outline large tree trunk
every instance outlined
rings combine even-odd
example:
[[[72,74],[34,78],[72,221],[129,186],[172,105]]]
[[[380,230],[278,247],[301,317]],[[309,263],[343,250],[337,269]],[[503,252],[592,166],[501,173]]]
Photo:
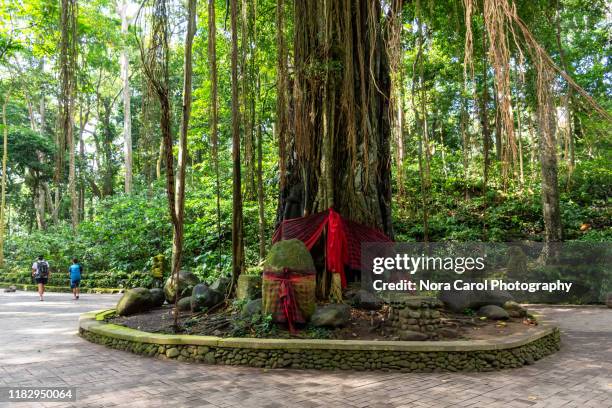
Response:
[[[342,0],[322,3],[316,0],[295,1],[295,36],[294,40],[295,76],[293,95],[295,110],[293,120],[295,134],[293,140],[286,144],[288,151],[283,159],[287,164],[287,184],[281,187],[281,201],[279,219],[299,216],[324,210],[332,206],[346,218],[378,228],[391,236],[390,140],[389,111],[390,82],[388,65],[381,34],[381,7],[379,1],[358,1]]]
[[[243,217],[242,208],[241,175],[240,144],[240,121],[238,85],[238,51],[237,14],[237,0],[230,0],[231,16],[231,90],[232,111],[231,113],[232,121],[232,148],[233,170],[233,191],[232,236],[232,287],[235,287],[238,278],[244,267]]]
[[[131,125],[130,93],[129,74],[129,62],[127,50],[129,48],[124,43],[121,53],[121,77],[123,85],[124,119],[123,125],[124,141],[125,180],[125,192],[130,195],[132,191],[132,148]],[[128,28],[129,26],[127,15],[127,2],[124,0],[119,8],[119,12],[121,19],[121,32],[124,41],[127,41]]]

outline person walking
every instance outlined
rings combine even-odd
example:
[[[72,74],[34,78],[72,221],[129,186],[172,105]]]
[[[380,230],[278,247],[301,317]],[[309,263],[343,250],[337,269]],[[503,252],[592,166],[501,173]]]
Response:
[[[41,301],[45,300],[43,298],[45,290],[45,285],[47,284],[50,277],[50,268],[49,263],[45,260],[43,255],[39,255],[37,261],[34,262],[32,266],[32,274],[38,287],[38,293]]]
[[[72,290],[74,296],[74,300],[79,300],[80,289],[79,287],[83,271],[83,267],[78,261],[75,257],[72,261],[73,262],[68,271],[69,276],[70,280],[70,286]]]

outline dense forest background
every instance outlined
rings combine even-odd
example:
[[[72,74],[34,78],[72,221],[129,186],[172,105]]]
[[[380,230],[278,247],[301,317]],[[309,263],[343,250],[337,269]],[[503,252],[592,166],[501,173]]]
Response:
[[[325,146],[343,151],[337,144],[346,145],[346,155],[334,160],[349,163],[354,160],[367,165],[321,171],[321,179],[362,172],[376,184],[390,174],[389,196],[381,206],[390,208],[389,221],[358,219],[384,230],[398,241],[466,241],[573,240],[608,241],[612,238],[610,196],[612,175],[610,139],[611,47],[611,12],[604,0],[521,0],[494,2],[487,0],[402,1],[358,2],[259,0],[146,1],[139,3],[123,0],[2,0],[0,35],[0,100],[2,104],[3,164],[0,282],[28,281],[31,261],[43,253],[54,268],[66,268],[73,255],[82,260],[90,278],[86,285],[104,287],[148,285],[151,257],[159,253],[176,259],[177,231],[183,235],[178,263],[207,280],[254,266],[264,257],[276,225],[295,193],[289,186],[304,186],[308,160],[334,165]],[[168,216],[169,196],[179,209],[184,188],[184,220]],[[371,130],[366,111],[385,115],[380,129]],[[369,159],[384,162],[372,176],[367,176]],[[385,136],[374,151],[367,131]],[[308,203],[302,208],[324,208],[329,199]],[[345,82],[350,69],[358,79],[355,88]],[[355,67],[345,55],[354,51]],[[335,206],[342,206],[337,192]],[[347,34],[352,19],[355,29]]]

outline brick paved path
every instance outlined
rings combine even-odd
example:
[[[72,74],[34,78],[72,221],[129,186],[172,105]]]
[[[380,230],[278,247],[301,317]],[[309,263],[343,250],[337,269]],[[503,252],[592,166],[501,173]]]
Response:
[[[35,292],[0,293],[0,386],[78,386],[78,402],[73,406],[92,407],[124,406],[135,407],[323,407],[534,407],[612,407],[612,310],[598,307],[547,307],[541,309],[561,323],[563,334],[561,351],[528,367],[492,373],[440,373],[425,374],[378,372],[329,372],[286,370],[266,370],[243,367],[212,366],[165,361],[142,357],[89,343],[75,335],[79,313],[113,305],[118,297],[114,295],[83,295],[78,303],[71,300],[69,294],[49,294],[45,302],[38,302]],[[59,403],[38,404],[14,403],[14,407],[37,406],[67,406]]]

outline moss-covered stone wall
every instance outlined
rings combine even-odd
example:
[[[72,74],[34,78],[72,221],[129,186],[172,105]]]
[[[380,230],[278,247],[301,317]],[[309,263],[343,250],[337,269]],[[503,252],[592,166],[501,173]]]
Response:
[[[159,344],[152,342],[142,342],[124,339],[88,330],[86,325],[80,325],[80,335],[89,341],[117,349],[128,351],[145,356],[182,361],[201,362],[209,364],[244,365],[253,367],[336,370],[396,370],[408,372],[470,371],[490,371],[532,364],[538,360],[557,351],[560,346],[560,337],[558,329],[549,330],[547,334],[517,347],[500,349],[453,351],[416,351],[320,348],[276,348],[270,349],[243,346],[239,347],[175,344]]]

